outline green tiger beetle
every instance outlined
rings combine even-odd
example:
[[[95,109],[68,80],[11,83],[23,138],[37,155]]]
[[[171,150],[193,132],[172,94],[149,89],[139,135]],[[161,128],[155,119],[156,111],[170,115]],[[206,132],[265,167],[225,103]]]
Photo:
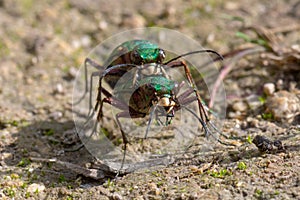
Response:
[[[97,121],[100,123],[103,116],[103,104],[107,103],[121,110],[116,116],[116,121],[120,129],[124,146],[123,148],[124,152],[121,170],[125,161],[126,149],[129,142],[125,133],[122,128],[119,118],[143,118],[149,115],[148,123],[145,135],[146,139],[151,122],[155,115],[166,116],[166,125],[170,124],[175,112],[183,108],[193,114],[201,124],[205,132],[205,136],[212,135],[213,130],[223,135],[210,121],[207,111],[207,107],[204,105],[193,79],[189,68],[185,61],[179,59],[192,54],[205,53],[212,53],[219,57],[217,59],[222,60],[223,58],[220,54],[212,50],[203,50],[195,51],[180,55],[168,61],[164,62],[166,56],[165,51],[152,42],[145,40],[132,40],[123,43],[115,48],[103,66],[100,65],[90,58],[86,58],[84,63],[86,83],[85,94],[88,92],[87,75],[87,65],[90,65],[100,70],[92,74],[91,81],[93,76],[100,76],[97,97],[95,106],[92,110],[91,92],[90,95],[90,108],[92,111],[91,117],[97,112]],[[124,74],[133,71],[131,80],[126,82],[124,87],[133,88],[129,102],[125,102],[105,89],[102,85],[103,80],[107,82],[109,86],[113,89]],[[180,89],[184,83],[178,83],[170,79],[165,70],[167,68],[180,68],[181,66],[184,70],[186,78],[190,88],[178,95]],[[196,100],[199,108],[199,114],[185,106]],[[226,144],[214,136],[217,141],[223,144]],[[104,66],[107,66],[104,71],[100,71]]]

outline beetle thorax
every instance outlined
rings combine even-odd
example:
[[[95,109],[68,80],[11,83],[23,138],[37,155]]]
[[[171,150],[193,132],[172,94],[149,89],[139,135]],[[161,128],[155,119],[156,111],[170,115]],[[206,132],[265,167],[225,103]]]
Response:
[[[142,76],[146,76],[161,75],[165,75],[165,72],[162,70],[164,70],[160,64],[156,63],[146,63],[148,64],[143,64],[140,69],[140,74],[142,74]]]

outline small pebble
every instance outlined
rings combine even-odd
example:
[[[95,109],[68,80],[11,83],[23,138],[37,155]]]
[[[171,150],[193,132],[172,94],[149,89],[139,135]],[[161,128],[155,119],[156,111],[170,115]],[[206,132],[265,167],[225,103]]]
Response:
[[[48,116],[51,118],[55,120],[56,120],[60,119],[63,115],[63,113],[59,111],[55,111],[57,112],[53,112]]]
[[[76,49],[84,47],[89,47],[91,45],[92,41],[90,36],[89,35],[85,35],[83,36],[79,39],[73,40],[72,42],[72,46]]]
[[[300,45],[298,44],[294,44],[290,47],[294,50],[300,52]]]
[[[242,112],[246,111],[248,107],[247,108],[247,104],[241,101],[237,101],[239,102],[235,102],[232,107],[235,111],[239,111]]]
[[[80,188],[87,189],[88,189],[92,187],[91,185],[87,183],[88,184],[82,184],[81,183]]]
[[[152,182],[153,183],[149,183],[148,185],[151,192],[150,193],[154,195],[159,195],[160,191],[156,184]]]
[[[277,120],[284,122],[291,122],[295,116],[297,116],[300,112],[300,101],[299,96],[298,98],[296,94],[291,93],[287,91],[281,91],[274,93],[274,95],[267,98],[266,107],[267,108],[266,112],[272,113],[273,117]]]
[[[29,185],[27,189],[27,193],[33,193],[31,194],[35,193],[40,192],[44,190],[45,190],[45,188],[44,184],[40,184],[34,183],[30,185]]]
[[[210,33],[207,37],[206,39],[207,43],[213,43],[215,40],[215,34],[214,33]]]
[[[1,154],[1,160],[9,160],[13,159],[13,154],[9,152],[4,152],[2,153]]]
[[[115,200],[122,200],[123,199],[121,195],[117,193],[115,193],[112,195],[112,199]]]
[[[41,156],[38,152],[32,151],[34,152],[29,152],[29,156],[32,157],[41,157]]]
[[[224,8],[225,6],[225,9],[233,11],[231,10],[237,10],[239,8],[239,4],[237,2],[229,1],[227,3],[226,1]]]
[[[92,41],[90,36],[88,35],[84,35],[81,39],[81,45],[84,47],[89,47],[90,46]]]
[[[104,21],[100,21],[98,25],[99,29],[102,30],[106,30],[108,26],[108,23],[107,22],[103,20]]]
[[[277,90],[283,90],[284,86],[283,80],[281,79],[280,79],[276,82],[276,86]]]
[[[252,94],[250,95],[245,99],[247,103],[250,108],[250,109],[255,110],[259,108],[262,104],[261,100],[260,102],[259,100],[259,96],[255,94]]]
[[[192,165],[189,167],[192,172],[197,172],[199,169],[197,166],[193,165]]]
[[[136,15],[128,14],[130,15],[125,15],[122,22],[122,25],[127,27],[136,28],[144,27],[146,23],[146,21],[144,17],[140,15]]]
[[[272,83],[266,83],[265,85],[264,83],[263,89],[264,93],[268,96],[274,95],[273,94],[275,91],[275,85]]]
[[[74,67],[71,67],[68,71],[68,78],[73,79],[76,77],[78,71],[79,70]]]
[[[53,92],[55,94],[64,94],[64,89],[61,83],[57,83],[59,84],[56,84],[56,86]]]

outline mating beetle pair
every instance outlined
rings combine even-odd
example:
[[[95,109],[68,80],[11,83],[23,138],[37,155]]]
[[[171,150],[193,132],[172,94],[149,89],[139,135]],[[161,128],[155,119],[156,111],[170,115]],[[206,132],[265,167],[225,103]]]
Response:
[[[190,52],[176,57],[168,61],[164,62],[166,56],[165,51],[149,41],[145,40],[132,40],[123,43],[115,48],[103,66],[107,66],[104,71],[94,73],[92,76],[99,76],[98,92],[95,106],[93,110],[92,115],[97,112],[97,120],[100,124],[103,117],[103,104],[107,103],[121,110],[116,116],[116,121],[120,129],[124,145],[124,149],[122,167],[125,159],[127,145],[129,142],[125,132],[119,119],[122,118],[144,118],[149,115],[148,124],[144,138],[146,138],[153,118],[159,116],[166,116],[165,125],[169,125],[176,112],[181,109],[185,109],[197,118],[204,130],[206,135],[212,135],[212,127],[214,132],[219,130],[211,123],[208,116],[207,109],[204,104],[197,89],[188,66],[185,61],[179,59],[192,54],[205,53],[212,53],[218,56],[218,59],[222,59],[222,56],[213,50],[202,50]],[[179,92],[184,83],[179,83],[171,79],[166,72],[165,68],[183,68],[189,88],[180,94]],[[89,64],[98,69],[104,68],[88,57],[85,61],[85,69]],[[188,108],[187,105],[196,100],[199,110],[199,114]],[[107,82],[112,89],[118,88],[119,92],[113,94],[103,87],[103,81]],[[128,101],[123,101],[123,95],[126,94],[126,90],[131,91]],[[129,74],[129,78],[124,81],[122,77],[126,75]],[[221,143],[223,142],[216,138]]]

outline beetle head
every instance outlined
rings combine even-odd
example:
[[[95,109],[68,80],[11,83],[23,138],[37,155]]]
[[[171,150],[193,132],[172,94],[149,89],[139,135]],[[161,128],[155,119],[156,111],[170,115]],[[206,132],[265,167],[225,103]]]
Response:
[[[165,54],[164,50],[159,48],[156,46],[153,47],[150,45],[145,47],[143,46],[138,46],[134,48],[130,54],[130,58],[133,64],[140,65],[147,63],[162,63],[165,58]]]

